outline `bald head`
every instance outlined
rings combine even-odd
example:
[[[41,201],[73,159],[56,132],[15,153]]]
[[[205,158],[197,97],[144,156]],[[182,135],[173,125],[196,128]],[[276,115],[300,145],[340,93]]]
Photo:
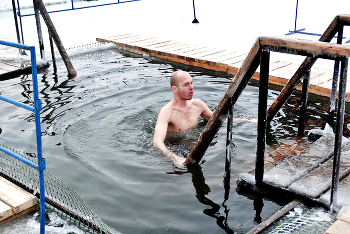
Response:
[[[170,79],[170,83],[171,87],[173,86],[177,86],[178,84],[178,82],[181,76],[186,74],[187,75],[188,73],[184,71],[175,71],[172,75]]]

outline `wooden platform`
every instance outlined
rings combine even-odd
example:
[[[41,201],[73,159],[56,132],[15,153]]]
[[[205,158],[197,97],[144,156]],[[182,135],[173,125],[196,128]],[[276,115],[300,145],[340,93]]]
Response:
[[[330,200],[330,191],[332,175],[333,154],[334,146],[334,134],[328,134],[323,136],[313,143],[309,145],[305,145],[305,143],[297,142],[293,145],[284,148],[282,147],[277,149],[265,158],[265,166],[263,182],[279,190],[295,194],[301,198],[305,198],[322,203],[326,206],[329,206]],[[343,140],[344,144],[342,146],[339,179],[338,198],[337,207],[350,206],[350,152],[350,142]],[[240,174],[237,180],[238,187],[251,187],[255,185],[255,170],[249,172]]]
[[[30,62],[24,62],[7,60],[5,61],[0,61],[0,81],[3,80],[9,79],[20,75],[26,73],[31,73],[31,66]]]
[[[137,35],[130,33],[126,33],[107,38],[96,38],[97,41],[103,43],[114,43],[120,48],[132,52],[146,54],[166,60],[203,68],[216,71],[225,72],[231,74],[236,74],[246,56],[246,52],[231,51],[200,46],[176,42],[171,40],[153,38],[145,36]],[[332,84],[333,71],[321,68],[313,67],[311,72],[310,89],[310,93],[330,97]],[[293,75],[299,66],[301,64],[295,64],[287,61],[275,60],[271,60],[270,65],[270,74],[269,83],[280,86],[284,86]],[[259,80],[259,67],[258,71],[253,75],[253,79]],[[348,93],[347,97],[347,101],[350,101],[350,96]],[[301,85],[297,88],[301,91]],[[349,89],[350,91],[350,84],[348,84]]]
[[[2,80],[6,80],[18,77],[27,75],[32,73],[32,71],[31,62],[27,60],[13,59],[14,60],[8,59],[4,60],[0,60],[0,81]],[[38,74],[44,71],[51,65],[48,62],[40,60],[41,61],[37,61],[37,72]]]
[[[13,220],[21,216],[38,208],[38,200],[35,196],[31,194],[19,187],[10,182],[2,177],[0,177],[0,224],[4,223],[8,221]]]

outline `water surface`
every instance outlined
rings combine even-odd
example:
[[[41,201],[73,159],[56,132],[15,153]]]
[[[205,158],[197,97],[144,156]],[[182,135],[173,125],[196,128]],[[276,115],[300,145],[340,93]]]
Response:
[[[52,70],[39,76],[40,97],[43,101],[42,124],[43,153],[47,163],[47,169],[80,194],[96,214],[109,226],[123,233],[245,233],[277,211],[281,206],[289,202],[287,199],[275,200],[236,193],[235,179],[239,173],[253,169],[255,162],[256,134],[256,124],[249,122],[238,122],[233,125],[233,150],[230,188],[224,186],[223,182],[226,136],[226,124],[221,128],[208,149],[201,163],[186,173],[176,174],[171,161],[152,147],[153,132],[159,110],[173,97],[169,82],[170,75],[177,69],[187,70],[193,78],[195,98],[199,98],[206,102],[210,109],[214,110],[228,87],[232,77],[219,73],[211,72],[180,65],[166,63],[123,52],[113,48],[101,48],[83,53],[79,53],[71,58],[78,73],[77,78],[69,79],[63,63],[59,62],[58,75],[52,74]],[[32,154],[36,152],[33,116],[25,110],[14,107],[6,103],[0,103],[2,114],[0,119],[3,132],[0,136],[2,143],[25,153]],[[269,128],[267,151],[272,151],[274,147],[291,140],[296,136],[297,120],[297,96],[293,96],[292,100],[279,112]],[[31,76],[26,76],[1,82],[0,91],[2,95],[27,103],[32,103]],[[258,88],[253,85],[248,85],[234,108],[234,118],[257,119]],[[166,141],[170,149],[180,155],[186,156],[207,122],[201,119],[198,126],[182,134],[168,137]],[[325,117],[324,101],[316,99],[308,110],[308,129],[315,127],[322,128],[322,121]],[[33,222],[33,213],[17,221],[14,228],[10,223],[5,226],[0,226],[0,230],[14,229],[14,233],[19,232],[18,228],[34,230],[39,226],[37,222]],[[48,233],[69,233],[62,227],[50,228]],[[279,91],[269,90],[268,103],[272,103]]]

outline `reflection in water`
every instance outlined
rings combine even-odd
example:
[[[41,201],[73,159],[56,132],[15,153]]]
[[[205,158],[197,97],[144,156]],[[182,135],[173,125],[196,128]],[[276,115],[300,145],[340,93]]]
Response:
[[[55,135],[55,133],[51,132],[54,125],[60,117],[64,115],[70,108],[66,105],[70,103],[75,101],[76,95],[72,90],[77,86],[70,84],[70,79],[66,79],[59,83],[57,75],[52,76],[54,77],[48,77],[45,73],[42,77],[40,85],[45,86],[40,88],[41,99],[43,104],[43,108],[41,112],[41,121],[49,126],[42,129],[42,135]],[[23,103],[34,105],[31,97],[32,89],[32,81],[31,80],[20,83],[24,90],[21,94],[27,99]],[[35,116],[33,112],[32,114],[25,119],[30,122],[35,122]]]
[[[211,208],[203,210],[203,213],[211,217],[216,219],[217,225],[221,228],[227,233],[235,233],[233,229],[228,226],[227,221],[229,210],[225,204],[228,199],[230,188],[230,181],[225,181],[224,186],[225,184],[225,191],[224,200],[222,204],[224,208],[224,215],[220,215],[220,206],[205,196],[210,193],[210,187],[205,183],[205,179],[202,170],[201,166],[197,164],[189,169],[189,171],[192,175],[192,181],[196,191],[196,199],[203,204],[210,206]]]
[[[261,214],[263,206],[264,206],[263,199],[262,197],[257,194],[254,199],[253,206],[254,204],[254,210],[256,210],[256,215],[254,219],[255,222],[259,224],[260,223],[262,222]]]

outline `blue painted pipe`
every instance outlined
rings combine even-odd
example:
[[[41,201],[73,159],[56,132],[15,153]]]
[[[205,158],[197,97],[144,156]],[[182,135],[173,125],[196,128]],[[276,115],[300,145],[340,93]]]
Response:
[[[0,146],[0,150],[13,157],[33,167],[37,169],[38,171],[39,169],[38,165],[37,165],[34,163],[25,158],[23,158],[23,157],[8,150],[7,149]]]
[[[36,55],[34,46],[29,46],[22,44],[9,42],[0,40],[0,44],[13,47],[29,50],[31,54],[31,60],[32,76],[33,86],[34,104],[34,108],[19,102],[0,96],[0,99],[11,103],[32,111],[35,113],[36,134],[37,148],[38,161],[38,165],[0,146],[0,150],[29,165],[35,168],[39,171],[40,189],[40,233],[43,234],[45,233],[45,194],[44,175],[44,171],[46,167],[45,162],[42,156],[41,126],[40,116],[40,112],[42,108],[41,100],[39,98],[38,85],[37,78],[37,74]]]
[[[110,3],[102,4],[89,6],[83,7],[74,8],[73,1],[72,2],[72,8],[65,9],[61,10],[51,11],[47,13],[54,13],[67,11],[83,9],[91,8],[96,7],[104,6],[113,5],[121,3],[125,3],[139,1],[141,0],[129,0],[127,1],[119,2],[121,1]],[[36,14],[34,14],[24,14],[26,15],[22,15],[19,17],[32,16]]]

